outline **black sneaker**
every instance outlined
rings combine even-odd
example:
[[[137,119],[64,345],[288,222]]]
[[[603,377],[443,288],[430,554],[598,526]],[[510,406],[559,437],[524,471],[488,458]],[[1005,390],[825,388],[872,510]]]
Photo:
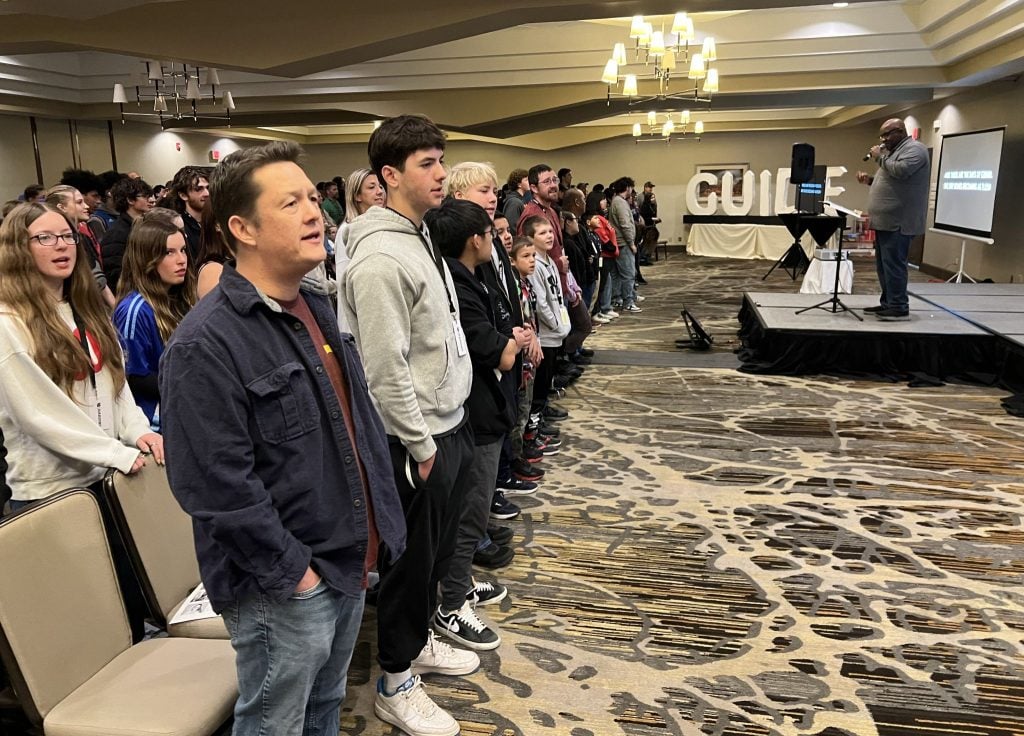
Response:
[[[507,593],[507,588],[499,583],[484,581],[475,581],[473,589],[467,595],[467,600],[472,606],[487,605],[498,603],[506,597]]]
[[[501,490],[504,495],[529,495],[535,493],[538,487],[537,483],[513,478],[498,484],[497,490]]]
[[[513,530],[509,527],[501,526],[487,525],[487,535],[495,544],[508,546],[514,536]]]
[[[909,321],[910,319],[909,310],[903,309],[888,308],[875,312],[875,316],[880,320],[885,321]]]
[[[551,421],[561,421],[567,419],[569,415],[568,412],[557,407],[549,405],[544,408],[542,412],[542,423],[544,419]]]
[[[500,491],[496,491],[492,499],[492,504],[490,513],[491,519],[502,520],[507,520],[516,518],[521,513],[521,509],[516,505],[508,501]],[[473,561],[476,562],[476,554]],[[476,553],[479,555],[480,551]]]
[[[888,308],[882,305],[878,305],[876,306],[868,307],[863,310],[866,313],[878,313]]]
[[[524,445],[522,457],[525,460],[530,463],[535,463],[541,461],[543,458],[543,453],[537,448],[535,444],[532,443]]]
[[[509,564],[512,560],[515,554],[514,550],[507,546],[495,544],[493,540],[490,544],[483,548],[476,551],[473,557],[473,564],[486,568],[493,569],[503,567]]]
[[[562,445],[562,441],[557,437],[544,435],[540,433],[534,441],[535,446],[542,451],[546,448],[560,448]]]
[[[435,631],[471,649],[482,651],[495,649],[500,645],[501,639],[494,631],[479,619],[467,600],[458,611],[446,612],[439,607],[433,619],[433,627]]]
[[[521,480],[533,482],[540,481],[544,476],[544,470],[534,466],[522,458],[517,458],[511,463],[512,472],[514,478]]]
[[[589,358],[593,358],[595,354],[594,350],[583,347],[578,350],[579,354],[584,357]]]
[[[533,444],[533,449],[534,449],[541,453],[541,457],[556,455],[560,453],[559,445],[554,445],[543,443],[536,439]],[[524,448],[524,451],[529,448]]]
[[[545,423],[540,426],[538,430],[538,435],[542,437],[551,438],[560,438],[560,430],[554,425]]]
[[[563,375],[558,375],[553,378],[552,385],[552,389],[548,394],[560,398],[564,397],[564,389],[568,387],[576,379],[571,377]]]

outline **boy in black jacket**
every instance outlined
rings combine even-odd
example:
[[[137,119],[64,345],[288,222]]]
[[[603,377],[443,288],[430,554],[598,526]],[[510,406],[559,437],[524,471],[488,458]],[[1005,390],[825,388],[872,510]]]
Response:
[[[468,647],[478,650],[490,650],[500,645],[500,636],[478,618],[471,604],[473,598],[472,561],[477,545],[486,532],[498,460],[504,438],[513,424],[514,410],[501,387],[501,374],[513,367],[519,350],[527,343],[508,338],[496,329],[496,294],[475,275],[476,267],[491,260],[492,236],[491,217],[478,205],[465,200],[450,199],[424,217],[432,240],[445,257],[454,281],[460,309],[460,319],[473,369],[472,387],[466,406],[476,445],[454,552],[447,573],[441,580],[441,602],[433,621],[435,630]]]

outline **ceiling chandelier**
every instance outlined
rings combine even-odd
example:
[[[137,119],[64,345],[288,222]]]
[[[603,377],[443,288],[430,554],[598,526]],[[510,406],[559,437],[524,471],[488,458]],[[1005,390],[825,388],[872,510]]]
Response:
[[[630,105],[643,103],[653,99],[661,100],[670,99],[710,102],[713,94],[719,92],[719,71],[715,65],[717,54],[715,39],[707,35],[698,47],[692,19],[684,11],[674,14],[671,27],[667,32],[663,23],[660,30],[654,30],[652,24],[639,15],[633,17],[629,37],[635,40],[635,58],[633,62],[628,61],[625,43],[616,43],[600,79],[607,87],[607,101],[610,106],[613,95],[627,97]],[[657,95],[640,98],[638,84],[640,79],[651,76],[659,82]],[[623,73],[623,68],[632,64],[643,64],[644,68],[636,73]],[[671,86],[684,79],[686,87],[672,92]]]
[[[671,113],[662,113],[664,120],[659,117],[659,113],[655,111],[648,111],[646,121],[646,131],[644,125],[639,122],[634,123],[632,127],[632,135],[635,143],[650,142],[661,142],[670,143],[675,140],[693,140],[699,142],[704,132],[704,126],[702,121],[698,120],[693,123],[692,130],[688,130],[691,122],[691,115],[690,110],[683,110],[678,115],[678,123]]]
[[[201,84],[201,67],[155,61],[145,61],[146,71],[137,81],[128,83],[127,87],[134,87],[134,102],[141,109],[137,111],[125,111],[125,105],[129,103],[125,84],[115,83],[113,91],[113,102],[119,105],[122,125],[126,120],[126,116],[141,117],[157,117],[161,123],[166,119],[180,120],[190,117],[197,122],[200,114],[199,106],[205,102],[210,102],[214,112],[204,112],[202,117],[227,121],[230,128],[231,112],[235,107],[232,92],[225,90],[220,91],[220,105],[217,104],[219,79],[218,71],[214,68],[205,68],[205,85]],[[144,102],[152,101],[152,112],[141,111]],[[223,108],[223,114],[216,108]]]

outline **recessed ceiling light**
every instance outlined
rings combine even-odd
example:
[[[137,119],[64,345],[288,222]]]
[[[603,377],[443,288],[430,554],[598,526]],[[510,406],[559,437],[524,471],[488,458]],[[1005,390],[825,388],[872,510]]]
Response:
[[[839,8],[844,8],[848,6],[850,4],[847,2],[834,2],[832,7]]]

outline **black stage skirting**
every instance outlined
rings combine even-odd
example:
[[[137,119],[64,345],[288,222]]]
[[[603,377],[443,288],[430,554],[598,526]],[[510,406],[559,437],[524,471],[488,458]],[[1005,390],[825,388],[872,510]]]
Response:
[[[684,224],[755,224],[784,226],[784,224],[778,215],[767,216],[739,216],[717,215],[692,215],[688,214],[683,217]]]
[[[838,374],[894,381],[909,380],[911,385],[938,385],[945,382],[965,382],[999,387],[1017,394],[1004,400],[1003,405],[1009,413],[1024,417],[1024,348],[995,335],[977,335],[897,334],[768,329],[763,326],[749,297],[745,295],[739,315],[741,347],[738,352],[740,371],[755,374],[790,375]]]

